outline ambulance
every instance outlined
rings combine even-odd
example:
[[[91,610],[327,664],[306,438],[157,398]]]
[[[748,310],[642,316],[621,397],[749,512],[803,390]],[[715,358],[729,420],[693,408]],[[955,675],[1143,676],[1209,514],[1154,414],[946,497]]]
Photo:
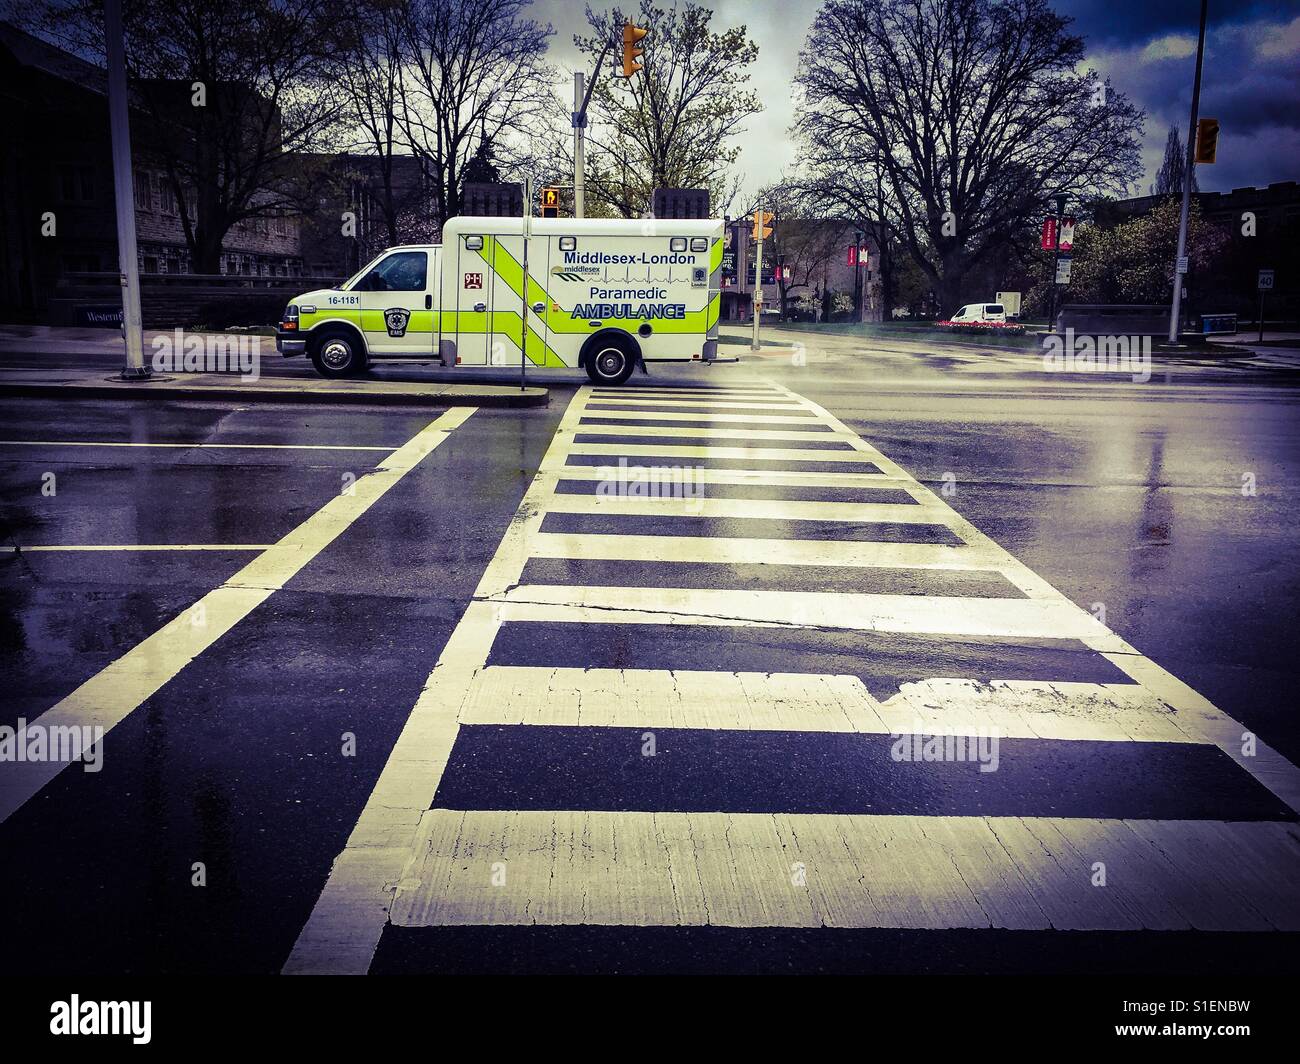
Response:
[[[277,331],[277,349],[285,356],[306,354],[323,377],[340,378],[359,374],[371,363],[435,362],[448,367],[511,367],[582,368],[597,384],[618,385],[649,362],[711,363],[738,359],[717,357],[724,221],[710,220],[456,217],[445,223],[442,244],[401,246],[385,251],[340,287],[304,293],[286,307]]]

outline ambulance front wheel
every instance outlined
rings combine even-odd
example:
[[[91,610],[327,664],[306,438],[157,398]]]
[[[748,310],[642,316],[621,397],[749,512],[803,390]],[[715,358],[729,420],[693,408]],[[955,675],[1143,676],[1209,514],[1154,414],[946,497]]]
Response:
[[[365,361],[359,340],[343,330],[335,330],[313,338],[310,348],[312,362],[319,373],[326,378],[342,378],[356,375],[364,369]]]
[[[620,385],[626,382],[634,371],[638,354],[634,342],[618,337],[614,337],[603,341],[594,347],[586,360],[586,370],[591,380],[598,385]]]

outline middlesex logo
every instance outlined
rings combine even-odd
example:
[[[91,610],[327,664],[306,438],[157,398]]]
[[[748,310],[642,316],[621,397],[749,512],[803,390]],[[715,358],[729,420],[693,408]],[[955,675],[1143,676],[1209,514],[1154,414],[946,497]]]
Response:
[[[399,337],[405,336],[410,317],[410,312],[402,308],[390,308],[384,312],[384,319],[389,337]]]
[[[598,278],[602,275],[601,269],[595,266],[571,265],[558,265],[551,268],[551,276],[568,281],[580,281]]]

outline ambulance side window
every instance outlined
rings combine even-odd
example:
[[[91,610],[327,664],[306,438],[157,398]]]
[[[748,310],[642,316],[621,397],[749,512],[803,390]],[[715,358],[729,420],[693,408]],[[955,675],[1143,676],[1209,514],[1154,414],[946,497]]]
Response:
[[[381,260],[354,286],[355,291],[421,292],[425,290],[427,273],[427,254],[423,252],[396,252]]]

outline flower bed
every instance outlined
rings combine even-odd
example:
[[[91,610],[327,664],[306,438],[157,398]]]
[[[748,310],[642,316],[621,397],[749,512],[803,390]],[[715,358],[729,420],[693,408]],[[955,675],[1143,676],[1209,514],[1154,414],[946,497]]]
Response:
[[[981,333],[997,333],[1003,335],[1023,335],[1025,330],[1023,324],[1012,322],[957,322],[949,320],[936,322],[936,327],[951,332],[976,334]]]

